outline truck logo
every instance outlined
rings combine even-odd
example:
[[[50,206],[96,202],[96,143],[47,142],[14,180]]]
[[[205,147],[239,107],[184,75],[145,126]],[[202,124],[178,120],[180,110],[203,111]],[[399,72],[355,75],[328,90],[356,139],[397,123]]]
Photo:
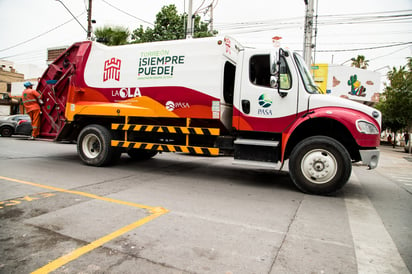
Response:
[[[122,88],[118,90],[112,90],[112,96],[116,97],[117,96],[122,97],[120,98],[125,99],[137,97],[141,97],[141,93],[138,87],[135,88]]]
[[[108,81],[106,80],[112,79],[118,81],[120,80],[120,74],[121,60],[113,57],[113,58],[110,59],[105,61],[104,65],[103,82]]]
[[[231,41],[230,39],[225,37],[224,40],[226,51],[226,53],[231,54]]]
[[[272,105],[273,102],[271,98],[266,94],[264,93],[259,96],[258,101],[259,105],[263,108],[259,108],[258,111],[258,115],[262,115],[267,116],[272,115],[272,111],[271,109],[267,109]]]
[[[272,105],[272,101],[267,94],[261,94],[258,99],[259,105],[264,108],[267,108],[271,106]]]
[[[167,101],[165,105],[166,109],[170,111],[174,111],[175,109],[182,108],[190,108],[190,107],[189,103],[185,102],[176,102],[176,103],[172,101]]]

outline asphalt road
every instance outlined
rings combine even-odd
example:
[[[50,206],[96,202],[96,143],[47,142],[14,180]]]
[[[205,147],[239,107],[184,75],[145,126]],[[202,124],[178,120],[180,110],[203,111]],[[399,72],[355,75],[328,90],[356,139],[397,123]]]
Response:
[[[231,166],[230,157],[202,157],[178,154],[161,154],[146,162],[134,162],[125,155],[117,165],[103,168],[84,166],[78,158],[75,145],[38,141],[27,141],[24,137],[0,138],[0,273],[181,273],[409,273],[412,269],[412,198],[412,164],[406,154],[390,147],[382,147],[381,164],[377,169],[368,171],[363,167],[355,167],[349,182],[343,190],[334,196],[328,197],[305,195],[294,187],[287,173]]]

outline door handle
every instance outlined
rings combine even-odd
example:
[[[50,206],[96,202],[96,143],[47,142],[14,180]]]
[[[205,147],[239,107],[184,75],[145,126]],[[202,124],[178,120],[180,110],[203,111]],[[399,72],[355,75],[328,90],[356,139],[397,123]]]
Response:
[[[242,102],[242,109],[245,114],[249,114],[250,112],[250,101],[248,100],[244,100],[240,101]]]

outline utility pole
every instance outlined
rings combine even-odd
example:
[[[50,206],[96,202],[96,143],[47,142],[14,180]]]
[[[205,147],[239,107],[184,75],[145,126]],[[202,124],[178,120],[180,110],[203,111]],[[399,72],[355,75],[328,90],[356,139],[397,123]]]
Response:
[[[213,6],[214,0],[210,5],[210,22],[209,20],[210,27],[210,31],[213,35]]]
[[[311,66],[311,60],[313,44],[312,42],[313,36],[313,27],[314,21],[313,23],[314,7],[314,0],[303,0],[305,1],[306,9],[304,33],[304,39],[303,56],[307,66],[308,66],[309,69]]]
[[[193,26],[192,15],[193,17],[192,10],[192,0],[189,0],[188,15],[187,22],[186,39],[191,38],[192,38],[193,34]]]
[[[91,40],[92,28],[92,0],[89,0],[89,4],[87,14],[88,27],[87,30],[87,39],[90,40]]]

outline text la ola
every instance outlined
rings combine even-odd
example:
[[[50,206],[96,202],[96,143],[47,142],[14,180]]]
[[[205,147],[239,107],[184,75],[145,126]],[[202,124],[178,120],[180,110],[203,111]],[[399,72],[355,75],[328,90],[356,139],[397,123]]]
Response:
[[[112,90],[112,96],[116,97],[119,96],[124,99],[128,98],[141,97],[141,93],[139,89],[139,88],[135,87],[137,88],[122,88],[119,90]]]

